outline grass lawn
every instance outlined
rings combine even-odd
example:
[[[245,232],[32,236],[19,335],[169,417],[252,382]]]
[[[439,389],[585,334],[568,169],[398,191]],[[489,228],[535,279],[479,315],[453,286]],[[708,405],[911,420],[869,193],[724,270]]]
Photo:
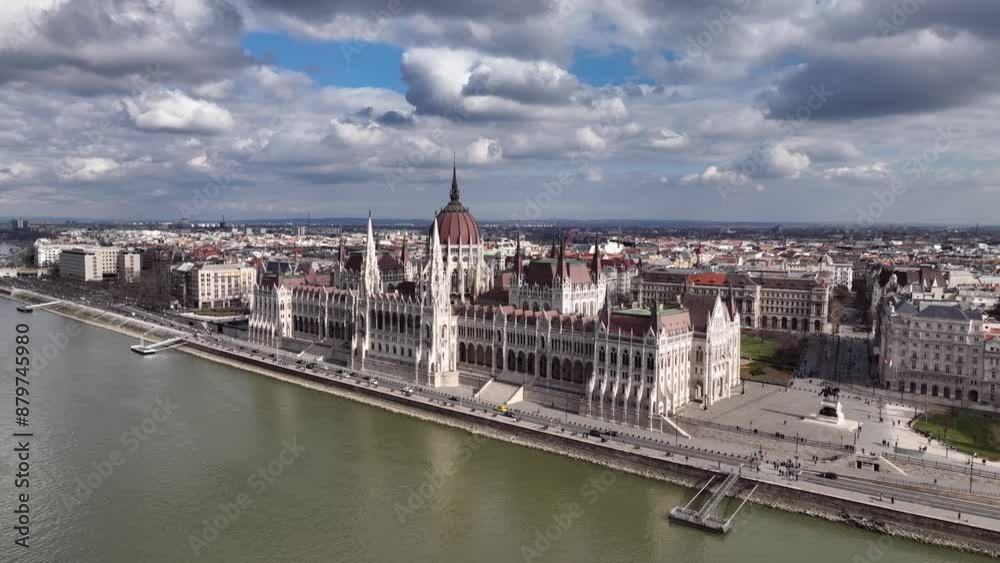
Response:
[[[794,379],[791,373],[767,364],[756,362],[751,362],[741,366],[741,379],[748,381],[757,381],[780,385],[787,385]]]
[[[931,435],[936,439],[946,441],[955,449],[964,453],[976,453],[981,457],[990,460],[1000,460],[1000,420],[969,414],[950,415],[946,414],[931,414],[926,423],[921,417],[912,427],[919,432]]]
[[[741,337],[741,357],[745,359],[756,360],[775,364],[786,365],[790,365],[788,356],[782,354],[782,347],[783,341],[777,338],[766,336],[762,337],[750,334],[746,334]]]

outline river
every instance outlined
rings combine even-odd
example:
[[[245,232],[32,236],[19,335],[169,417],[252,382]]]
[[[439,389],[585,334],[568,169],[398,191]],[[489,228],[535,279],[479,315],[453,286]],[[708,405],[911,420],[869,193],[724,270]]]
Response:
[[[0,464],[1,561],[115,563],[194,561],[229,562],[372,562],[387,563],[500,562],[855,563],[984,562],[990,559],[880,536],[838,524],[748,505],[738,527],[724,537],[670,524],[667,511],[690,498],[694,492],[555,455],[490,440],[197,358],[174,349],[147,358],[128,352],[132,339],[39,311],[29,315],[17,313],[13,302],[0,298],[0,329],[7,347],[0,346],[0,429],[5,437]],[[30,462],[30,549],[14,546],[13,432],[23,430],[14,426],[13,335],[18,322],[30,324],[31,348],[52,358],[37,362],[30,376]]]

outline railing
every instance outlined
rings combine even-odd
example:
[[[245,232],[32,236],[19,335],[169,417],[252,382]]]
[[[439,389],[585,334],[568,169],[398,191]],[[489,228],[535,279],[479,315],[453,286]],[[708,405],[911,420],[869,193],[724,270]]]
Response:
[[[994,493],[977,490],[970,492],[968,488],[952,487],[917,481],[910,481],[877,475],[876,480],[889,483],[937,491],[956,493],[988,498],[1000,499],[1000,493]]]
[[[777,440],[792,443],[797,443],[804,446],[809,446],[842,451],[853,452],[855,449],[852,444],[839,444],[826,442],[793,436],[788,436],[782,433],[776,432],[772,433],[766,432],[762,432],[757,429],[745,428],[738,426],[733,426],[676,415],[674,418],[675,421],[724,431],[759,437],[759,438]]]
[[[894,461],[898,461],[906,463],[969,475],[977,476],[993,480],[1000,480],[1000,472],[983,469],[982,468],[976,469],[974,466],[970,469],[967,464],[960,465],[958,464],[928,460],[922,458],[903,455],[896,453],[885,453],[882,457]]]

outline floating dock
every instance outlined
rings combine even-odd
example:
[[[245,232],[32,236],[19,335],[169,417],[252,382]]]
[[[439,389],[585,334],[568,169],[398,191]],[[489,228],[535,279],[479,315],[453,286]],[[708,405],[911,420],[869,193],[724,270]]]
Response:
[[[25,313],[31,313],[33,310],[59,304],[63,302],[62,300],[58,300],[45,303],[32,305],[26,304],[22,304],[17,306],[17,311]]]
[[[732,515],[727,518],[723,515],[712,514],[713,512],[734,487],[739,480],[740,476],[738,470],[729,474],[723,482],[700,509],[696,511],[690,508],[694,501],[702,495],[715,479],[714,475],[685,506],[672,509],[669,515],[670,520],[676,522],[688,525],[711,532],[723,534],[730,530],[735,517],[756,490],[755,486]]]
[[[129,350],[141,355],[152,355],[159,351],[178,344],[179,343],[183,344],[184,337],[177,337],[147,345],[142,342],[139,344],[131,346]]]

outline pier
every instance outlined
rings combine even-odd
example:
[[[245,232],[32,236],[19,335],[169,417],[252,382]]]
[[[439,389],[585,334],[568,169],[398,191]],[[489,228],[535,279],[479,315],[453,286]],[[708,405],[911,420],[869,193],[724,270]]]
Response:
[[[177,337],[146,345],[143,340],[138,344],[130,347],[131,351],[144,355],[152,355],[159,351],[166,349],[170,347],[182,345],[186,339],[185,337]]]
[[[712,532],[724,534],[731,528],[733,520],[750,497],[757,490],[755,486],[732,515],[727,518],[723,515],[712,514],[722,501],[730,492],[740,479],[739,470],[729,474],[722,483],[700,509],[695,510],[690,507],[702,494],[715,479],[714,475],[684,507],[679,506],[672,509],[669,515],[671,521],[685,524]]]
[[[29,313],[36,309],[52,306],[59,304],[63,302],[63,300],[57,300],[49,302],[38,304],[31,305],[27,304],[22,304],[17,306],[17,311],[25,313]]]

